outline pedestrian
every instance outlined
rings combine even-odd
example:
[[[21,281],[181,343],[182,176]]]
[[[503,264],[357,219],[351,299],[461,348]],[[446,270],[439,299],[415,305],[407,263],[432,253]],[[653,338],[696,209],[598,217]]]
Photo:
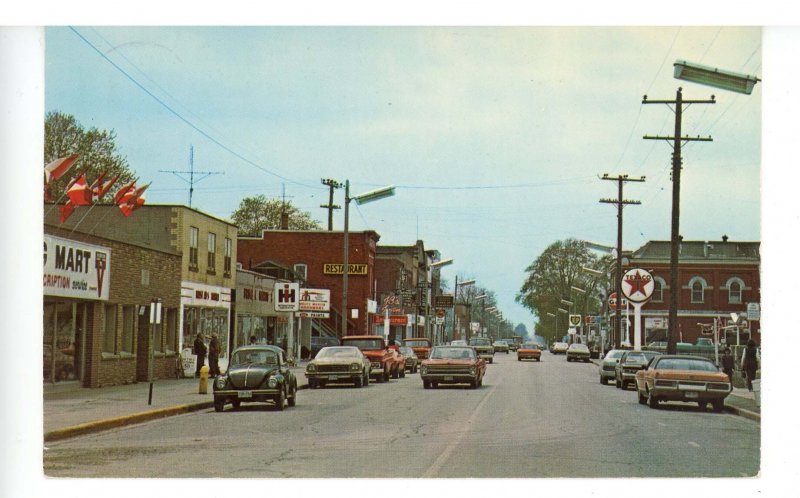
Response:
[[[251,335],[250,338],[250,345],[256,345],[257,341],[257,339],[255,335]]]
[[[752,383],[756,376],[757,369],[758,371],[760,355],[756,344],[754,340],[750,339],[747,344],[742,355],[741,364],[742,370],[745,374],[747,382],[747,387],[749,391],[753,391],[753,387]]]
[[[193,354],[196,355],[197,359],[195,376],[196,378],[200,376],[200,370],[205,362],[206,355],[207,349],[205,343],[204,344],[202,333],[197,333],[193,346]]]
[[[221,374],[218,363],[220,351],[220,345],[217,334],[213,332],[211,340],[209,344],[209,376],[214,377]]]
[[[723,353],[723,354],[720,358],[721,367],[723,372],[729,377],[729,380],[732,384],[733,378],[733,374],[735,362],[735,358],[731,355],[731,350],[729,347],[725,347]]]

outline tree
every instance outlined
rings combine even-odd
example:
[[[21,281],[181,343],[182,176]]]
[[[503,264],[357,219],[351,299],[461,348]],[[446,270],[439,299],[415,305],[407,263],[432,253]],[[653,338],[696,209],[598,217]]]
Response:
[[[240,235],[259,235],[264,229],[280,229],[281,213],[285,211],[288,215],[288,230],[321,230],[321,225],[316,220],[312,219],[310,213],[302,212],[289,202],[285,202],[279,199],[268,199],[263,194],[242,199],[239,206],[233,213],[231,217],[234,224],[238,226]]]
[[[607,290],[607,282],[584,271],[584,267],[596,269],[606,263],[609,257],[599,259],[590,252],[584,241],[572,239],[552,243],[526,270],[528,275],[519,293],[516,297],[516,301],[532,311],[538,318],[536,332],[552,340],[560,337],[567,329],[567,317],[563,314],[559,315],[558,308],[566,309],[570,308],[580,314],[600,313]],[[559,326],[556,331],[554,320],[548,313],[557,315]],[[574,302],[572,307],[561,303],[562,299]],[[572,286],[585,290],[585,294],[573,291]]]
[[[82,172],[86,173],[87,182],[91,183],[105,171],[105,180],[121,175],[114,186],[118,188],[134,179],[134,173],[130,170],[126,157],[118,153],[115,142],[116,136],[113,130],[109,131],[94,128],[84,129],[74,116],[55,111],[46,113],[45,122],[44,158],[46,164],[56,159],[75,154],[79,157],[68,173],[58,180],[52,181],[47,187],[55,200],[63,194],[72,178],[76,177]],[[101,201],[109,201],[117,189],[113,187]]]

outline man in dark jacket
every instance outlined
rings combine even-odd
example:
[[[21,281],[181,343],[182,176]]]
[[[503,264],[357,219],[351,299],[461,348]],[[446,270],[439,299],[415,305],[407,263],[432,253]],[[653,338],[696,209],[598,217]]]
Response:
[[[759,354],[756,343],[753,339],[750,339],[743,353],[742,360],[742,369],[746,376],[748,390],[753,391],[752,381],[756,379],[756,372],[759,366]]]
[[[725,347],[723,354],[720,358],[720,362],[722,370],[728,376],[730,381],[732,382],[735,360],[733,356],[729,347]]]
[[[220,351],[220,344],[216,333],[213,333],[209,346],[209,377],[212,378],[221,374],[219,367],[218,362]]]
[[[202,334],[198,333],[194,342],[193,347],[193,354],[197,356],[197,360],[195,377],[200,377],[200,370],[205,362],[206,354],[207,350],[206,346],[203,341]]]

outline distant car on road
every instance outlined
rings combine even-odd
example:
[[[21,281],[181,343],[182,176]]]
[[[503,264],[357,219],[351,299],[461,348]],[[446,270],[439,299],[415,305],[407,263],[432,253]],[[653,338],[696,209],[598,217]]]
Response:
[[[405,376],[405,360],[399,352],[393,349],[388,348],[382,335],[364,335],[362,336],[346,336],[342,338],[342,345],[357,347],[369,359],[371,366],[371,375],[375,377],[378,382],[388,382],[390,377],[396,378]]]
[[[486,362],[477,355],[474,347],[464,346],[436,346],[431,351],[430,357],[422,362],[419,372],[425,389],[434,388],[441,384],[468,383],[473,390],[481,386],[486,369]]]
[[[579,361],[590,362],[590,354],[591,354],[587,345],[579,343],[574,343],[569,345],[566,352],[566,359],[568,362],[575,361]]]
[[[452,340],[449,345],[454,346],[467,346],[468,344],[466,340]]]
[[[231,403],[236,410],[242,402],[272,402],[277,410],[282,411],[287,401],[289,406],[295,406],[297,393],[297,380],[287,364],[283,350],[277,346],[259,345],[250,345],[237,348],[232,352],[226,373],[216,377],[213,382],[214,408],[216,412],[222,412],[226,403]]]
[[[481,337],[474,337],[469,340],[469,346],[473,347],[477,355],[482,359],[486,360],[490,363],[493,363],[493,359],[495,351],[489,338]]]
[[[310,339],[310,349],[309,358],[315,358],[318,352],[324,347],[332,346],[336,346],[340,345],[340,341],[337,337],[317,336],[312,336]]]
[[[537,361],[541,361],[541,348],[537,343],[529,342],[521,345],[517,350],[517,355],[518,361],[522,361],[524,359],[532,359]]]
[[[601,361],[599,369],[600,377],[600,383],[603,385],[607,385],[609,380],[615,380],[616,376],[616,366],[620,358],[625,351],[623,350],[614,349],[607,352]]]
[[[492,347],[493,347],[495,352],[505,352],[507,355],[509,352],[509,344],[505,341],[501,340],[497,340],[492,343]]]
[[[685,355],[660,355],[653,358],[646,368],[637,372],[635,380],[639,404],[647,404],[652,408],[658,408],[660,402],[665,401],[697,402],[701,409],[705,410],[710,402],[715,412],[721,412],[724,407],[724,401],[731,391],[731,385],[726,374],[720,371],[712,361],[702,357]]]
[[[566,354],[567,351],[569,346],[567,343],[563,342],[556,342],[552,344],[551,351],[552,354]]]
[[[430,351],[432,347],[432,343],[431,339],[427,338],[407,338],[402,341],[402,345],[412,348],[417,357],[420,361],[428,358]]]
[[[323,347],[312,361],[308,363],[305,370],[305,374],[310,388],[323,387],[328,383],[351,382],[358,388],[368,385],[371,367],[370,362],[357,347],[348,346]]]
[[[617,388],[626,389],[629,383],[634,383],[636,373],[647,366],[648,362],[655,356],[661,355],[661,353],[656,351],[624,351],[615,368],[615,384]]]
[[[405,360],[405,370],[411,373],[416,373],[418,369],[419,360],[415,352],[411,347],[407,346],[401,346],[399,349],[400,353],[404,356]]]

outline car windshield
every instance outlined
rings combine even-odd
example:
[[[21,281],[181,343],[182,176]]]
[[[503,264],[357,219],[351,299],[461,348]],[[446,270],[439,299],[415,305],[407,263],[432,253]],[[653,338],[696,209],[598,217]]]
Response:
[[[586,345],[582,344],[572,344],[570,347],[570,349],[583,351],[588,351],[588,347]]]
[[[490,339],[482,338],[472,338],[474,339],[470,339],[469,344],[473,346],[488,346],[492,343],[488,340]]]
[[[467,342],[463,340],[455,340],[451,342],[451,345],[456,346],[466,346],[467,344]]]
[[[415,355],[413,351],[414,350],[409,347],[405,346],[399,348],[399,351],[405,356],[410,356]]]
[[[356,348],[352,347],[326,347],[319,351],[315,358],[336,358],[351,359],[361,357],[360,351]]]
[[[710,361],[700,358],[695,359],[689,358],[663,358],[658,360],[654,368],[661,370],[680,370],[701,371],[714,372],[718,371],[717,367]]]
[[[377,350],[384,349],[383,340],[381,339],[355,339],[351,340],[345,339],[342,341],[347,345],[356,347],[362,350]]]
[[[493,345],[508,346],[506,345],[508,344],[503,341],[495,341]]]
[[[523,350],[524,349],[538,349],[538,345],[535,343],[526,343],[522,345]]]
[[[234,352],[231,359],[231,365],[246,365],[250,364],[271,365],[277,365],[278,362],[277,355],[274,351],[266,350],[243,350]]]
[[[643,353],[639,352],[629,352],[626,356],[624,362],[636,362],[638,363],[647,362],[648,360]]]
[[[432,350],[431,359],[474,359],[475,357],[474,351],[470,348],[464,347],[437,347]]]
[[[613,350],[608,352],[604,358],[607,359],[615,359],[621,357],[624,352],[625,351],[617,350]]]
[[[411,347],[430,347],[430,342],[426,339],[422,340],[416,339],[406,339],[403,341],[404,345]]]

